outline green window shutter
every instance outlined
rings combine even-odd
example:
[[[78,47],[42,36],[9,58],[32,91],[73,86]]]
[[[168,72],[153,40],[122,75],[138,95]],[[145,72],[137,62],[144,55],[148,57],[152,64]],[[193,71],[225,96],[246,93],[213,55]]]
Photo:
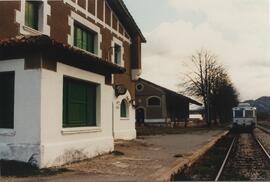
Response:
[[[63,126],[66,127],[70,127],[91,126],[96,126],[96,85],[87,82],[65,77],[64,79],[63,102]]]
[[[75,35],[74,40],[74,45],[79,48],[82,48],[82,30],[80,28],[76,27],[75,26],[75,30],[74,35]]]
[[[89,122],[90,126],[96,126],[96,86],[89,85],[88,88],[88,96],[87,94],[88,98],[87,97],[88,101],[87,112],[88,113],[87,118]]]
[[[74,46],[85,50],[92,53],[95,53],[95,49],[94,45],[96,33],[93,32],[84,28],[76,23],[74,25]]]
[[[4,73],[0,73],[0,128],[13,129],[14,127],[14,83],[15,73],[13,72],[2,72]]]
[[[73,42],[74,41],[73,45],[74,43],[74,46],[78,47],[77,42],[77,32],[78,30],[76,26],[74,24],[74,33],[73,40],[74,38]]]
[[[68,105],[69,111],[67,116],[68,116],[69,121],[76,125],[78,125],[82,124],[86,121],[87,117],[87,113],[86,109],[87,105],[87,99],[86,101],[87,92],[86,87],[75,82],[73,83],[71,82],[68,86]]]
[[[25,6],[25,25],[37,30],[38,30],[38,24],[39,12],[40,2],[34,1],[26,1]]]
[[[88,40],[87,36],[88,38],[88,36],[86,31],[82,31],[82,49],[87,50],[89,49],[87,49],[88,47],[87,46]]]
[[[121,103],[121,109],[120,107],[121,113],[121,115],[119,115],[123,118],[126,118],[127,116],[127,111],[126,102],[123,100]]]
[[[29,12],[29,3],[27,0],[25,3],[25,25],[29,26],[30,22],[29,24],[29,15],[30,17]]]
[[[88,33],[88,51],[92,53],[95,53],[94,47],[95,35],[94,33],[90,33],[89,35]]]
[[[114,63],[117,64],[121,64],[121,46],[120,46],[117,44],[115,44],[114,49]]]

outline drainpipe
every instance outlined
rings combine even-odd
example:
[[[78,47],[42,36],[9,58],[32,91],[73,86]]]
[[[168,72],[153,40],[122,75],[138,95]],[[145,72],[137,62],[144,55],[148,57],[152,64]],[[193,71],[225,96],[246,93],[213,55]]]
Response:
[[[114,102],[112,102],[112,132],[113,140],[115,138],[114,129]]]

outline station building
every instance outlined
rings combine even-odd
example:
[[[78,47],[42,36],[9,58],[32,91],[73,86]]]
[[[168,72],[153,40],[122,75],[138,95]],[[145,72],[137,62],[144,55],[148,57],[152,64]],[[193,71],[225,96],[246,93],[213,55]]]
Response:
[[[122,0],[100,0],[24,1],[0,1],[0,19],[1,23],[0,32],[0,159],[9,160],[15,160],[32,163],[41,168],[60,165],[70,162],[88,158],[114,150],[114,139],[132,139],[136,137],[135,122],[135,83],[141,72],[141,46],[146,40]]]
[[[136,84],[136,118],[137,122],[143,122],[149,124],[168,125],[181,122],[186,122],[189,118],[190,109],[190,104],[201,106],[200,103],[188,97],[182,95],[178,93],[156,84],[147,80],[140,78]]]

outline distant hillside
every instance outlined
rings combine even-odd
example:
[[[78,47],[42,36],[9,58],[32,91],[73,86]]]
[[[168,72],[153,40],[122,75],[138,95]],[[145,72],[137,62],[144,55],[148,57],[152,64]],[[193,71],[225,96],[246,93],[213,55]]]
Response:
[[[249,100],[245,101],[245,103],[249,103],[251,106],[256,107],[258,112],[265,112],[270,113],[270,96],[264,96],[262,97],[261,97],[255,100]]]

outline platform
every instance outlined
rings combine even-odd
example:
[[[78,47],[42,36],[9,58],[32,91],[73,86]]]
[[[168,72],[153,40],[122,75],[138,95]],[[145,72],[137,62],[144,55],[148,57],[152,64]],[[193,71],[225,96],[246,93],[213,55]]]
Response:
[[[150,181],[168,181],[171,175],[176,172],[185,165],[189,165],[208,149],[221,137],[228,131],[225,129],[214,129],[210,130],[203,128],[205,129],[196,130],[188,129],[191,130],[182,134],[149,136],[141,137],[139,139],[131,141],[116,141],[115,152],[84,161],[64,166],[62,166],[70,171],[64,173],[51,176],[44,176],[25,178],[7,178],[11,181],[41,181],[89,181],[91,178],[91,181]]]

